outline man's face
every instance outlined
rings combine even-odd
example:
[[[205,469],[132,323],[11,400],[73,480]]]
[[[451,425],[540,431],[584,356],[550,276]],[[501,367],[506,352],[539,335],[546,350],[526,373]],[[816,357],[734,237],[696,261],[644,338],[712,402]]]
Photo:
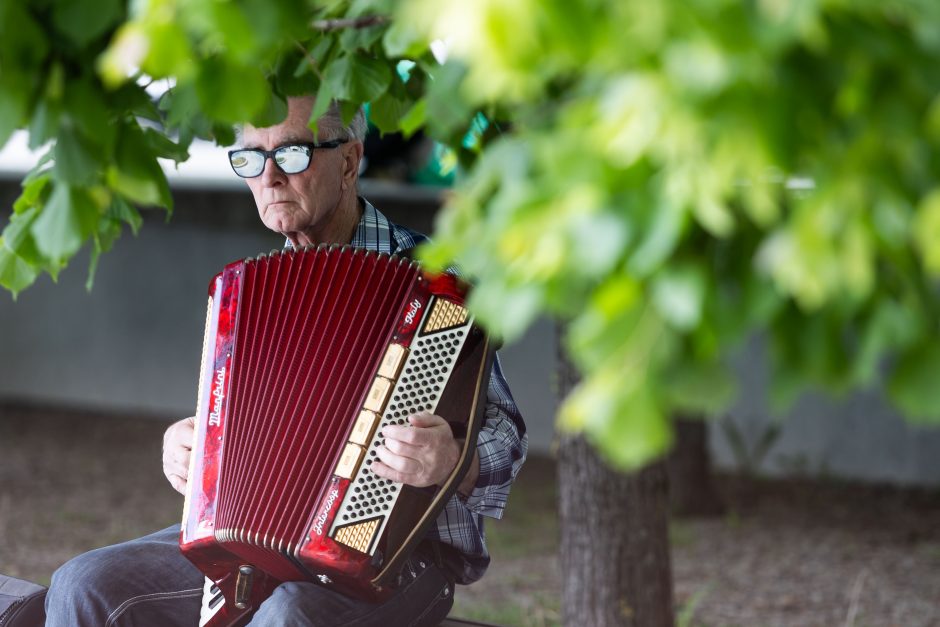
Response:
[[[355,203],[355,184],[362,147],[361,143],[353,141],[332,149],[313,149],[310,165],[305,171],[293,174],[286,174],[276,167],[272,159],[268,159],[261,175],[245,180],[253,194],[261,219],[267,228],[285,235],[296,245],[327,243],[347,243],[337,240],[348,234],[336,232],[338,227],[348,222],[348,217],[341,214],[350,209],[350,195]],[[314,98],[289,98],[288,103],[288,115],[284,122],[272,127],[255,128],[247,125],[242,132],[242,147],[269,150],[291,143],[317,141],[308,124]]]

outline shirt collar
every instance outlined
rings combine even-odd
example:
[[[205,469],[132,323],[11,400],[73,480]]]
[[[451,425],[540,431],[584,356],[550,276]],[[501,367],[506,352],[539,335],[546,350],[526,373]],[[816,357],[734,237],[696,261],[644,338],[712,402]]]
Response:
[[[351,247],[367,249],[389,254],[398,248],[393,240],[392,223],[365,198],[359,197],[363,210],[360,220],[349,243]],[[285,248],[290,249],[293,245],[288,238],[285,244]]]

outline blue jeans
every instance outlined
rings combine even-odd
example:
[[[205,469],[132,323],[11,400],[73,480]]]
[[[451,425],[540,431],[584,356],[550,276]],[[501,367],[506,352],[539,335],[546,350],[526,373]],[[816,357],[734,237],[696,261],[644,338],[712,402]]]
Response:
[[[46,599],[47,627],[195,627],[198,623],[204,577],[180,552],[178,544],[179,529],[177,525],[142,538],[88,552],[69,561],[55,572]],[[348,598],[322,586],[306,582],[284,582],[260,607],[251,621],[250,626],[367,626],[388,627],[437,625],[448,613],[453,603],[453,581],[432,559],[418,553],[408,561],[403,572],[402,584],[391,599],[380,606]]]

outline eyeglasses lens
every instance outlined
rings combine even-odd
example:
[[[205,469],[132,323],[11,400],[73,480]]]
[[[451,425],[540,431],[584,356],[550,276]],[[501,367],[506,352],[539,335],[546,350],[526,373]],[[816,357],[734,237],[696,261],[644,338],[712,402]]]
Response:
[[[232,153],[230,157],[231,164],[236,173],[240,176],[245,177],[253,177],[259,175],[264,169],[265,156],[260,152],[249,150],[240,150]]]
[[[275,159],[278,166],[285,172],[289,174],[297,173],[304,170],[308,167],[310,160],[310,150],[307,146],[294,145],[290,145],[279,148],[275,151]]]

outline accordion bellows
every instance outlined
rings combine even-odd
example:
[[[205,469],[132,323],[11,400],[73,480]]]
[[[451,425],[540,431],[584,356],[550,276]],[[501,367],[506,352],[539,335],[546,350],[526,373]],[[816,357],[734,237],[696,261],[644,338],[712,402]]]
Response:
[[[464,309],[465,286],[452,275],[428,275],[409,259],[346,247],[331,246],[279,253],[230,264],[211,281],[193,449],[180,538],[181,551],[211,580],[215,605],[204,609],[201,625],[242,625],[276,586],[285,581],[310,580],[370,601],[385,598],[400,567],[454,492],[474,455],[492,357],[489,340]],[[417,489],[380,478],[369,470],[385,424],[407,424],[408,415],[426,410],[444,417],[464,444],[458,465],[444,486]]]

